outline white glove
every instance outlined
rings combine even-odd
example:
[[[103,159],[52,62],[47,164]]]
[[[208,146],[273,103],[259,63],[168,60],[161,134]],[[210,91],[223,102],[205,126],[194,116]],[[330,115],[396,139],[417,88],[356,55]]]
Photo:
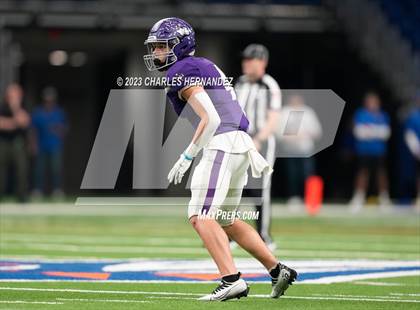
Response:
[[[189,168],[192,162],[194,157],[196,157],[201,148],[196,145],[192,142],[183,153],[170,171],[168,175],[168,180],[170,184],[173,180],[175,185],[180,184],[183,177],[185,173]]]
[[[180,157],[168,174],[168,180],[170,184],[173,180],[175,185],[181,183],[183,177],[185,173],[189,168],[191,165],[193,157],[187,157],[186,155],[182,154],[181,153]]]

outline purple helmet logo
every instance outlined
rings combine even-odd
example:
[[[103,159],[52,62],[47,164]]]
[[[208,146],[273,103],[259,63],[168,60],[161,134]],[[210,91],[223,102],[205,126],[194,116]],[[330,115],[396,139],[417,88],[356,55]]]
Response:
[[[155,24],[150,31],[147,39],[144,44],[147,46],[147,54],[143,56],[146,66],[149,71],[159,70],[160,71],[166,70],[167,68],[178,60],[180,60],[189,55],[194,55],[196,43],[195,40],[195,34],[193,28],[188,23],[181,19],[173,17],[160,20]]]

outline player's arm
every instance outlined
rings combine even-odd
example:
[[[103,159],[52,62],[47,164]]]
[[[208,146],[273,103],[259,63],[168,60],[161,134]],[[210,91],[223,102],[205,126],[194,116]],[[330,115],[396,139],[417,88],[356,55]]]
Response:
[[[360,111],[357,111],[353,119],[353,134],[357,140],[367,140],[372,139],[371,131],[368,125],[363,119],[362,115]]]
[[[267,114],[267,118],[265,126],[259,131],[255,137],[255,139],[261,142],[265,141],[269,138],[268,137],[272,135],[276,129],[280,115],[280,110],[276,109],[270,109]]]
[[[12,116],[0,116],[0,129],[3,130],[7,131],[14,130],[18,128],[25,128],[29,126],[30,124],[30,117],[26,111],[22,109],[18,109],[12,110]]]
[[[355,125],[354,130],[354,134],[357,139],[362,140],[369,140],[374,139],[385,140],[389,139],[390,135],[390,129],[388,125],[387,124],[383,124],[379,125],[375,124],[360,123]]]
[[[31,120],[30,116],[29,115],[24,109],[20,108],[15,111],[13,111],[14,117],[14,119],[18,127],[22,128],[26,128],[30,126]]]
[[[197,127],[190,144],[183,153],[168,174],[168,180],[170,183],[174,180],[174,185],[180,183],[184,174],[189,168],[193,159],[198,153],[210,140],[214,135],[221,121],[219,116],[210,98],[205,90],[199,86],[192,86],[182,91],[180,94],[190,105],[196,114],[200,117],[200,121]]]
[[[18,127],[17,126],[16,122],[15,122],[13,117],[4,117],[0,116],[0,130],[8,131],[13,130],[14,130]]]
[[[201,148],[205,146],[210,140],[214,135],[221,121],[219,116],[210,98],[205,90],[200,86],[193,86],[183,91],[181,95],[190,105],[194,111],[200,118],[200,122],[196,130],[189,148],[192,153],[188,153],[191,157],[195,157]]]
[[[254,136],[254,141],[258,150],[261,146],[261,143],[265,141],[275,132],[280,116],[280,111],[282,103],[282,94],[280,89],[278,85],[273,78],[264,78],[268,86],[268,90],[270,97],[268,104],[269,108],[267,112],[267,116],[265,126]]]
[[[420,142],[415,132],[411,129],[407,129],[404,134],[404,139],[409,149],[413,156],[420,160]]]
[[[241,77],[240,79],[234,86],[234,91],[237,96],[237,98],[239,98],[238,95],[239,94],[242,92],[243,83],[241,81]],[[243,110],[245,109],[246,101],[247,100],[238,100],[239,105],[240,105]]]

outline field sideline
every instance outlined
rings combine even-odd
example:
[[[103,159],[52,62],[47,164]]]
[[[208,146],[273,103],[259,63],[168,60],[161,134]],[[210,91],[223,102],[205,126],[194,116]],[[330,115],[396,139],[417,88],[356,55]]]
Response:
[[[48,203],[22,206],[7,204],[0,205],[0,309],[72,309],[79,307],[86,309],[177,308],[190,309],[197,308],[196,298],[211,291],[215,286],[217,276],[213,266],[202,268],[208,259],[207,253],[185,218],[185,210],[175,206],[80,206]],[[381,213],[371,208],[358,215],[348,213],[343,207],[328,207],[316,218],[290,212],[280,205],[274,207],[273,234],[278,246],[276,253],[281,260],[293,262],[301,274],[300,282],[294,285],[281,300],[268,300],[269,286],[264,270],[250,259],[248,254],[238,249],[234,250],[234,255],[251,284],[250,298],[222,303],[224,308],[255,308],[280,306],[289,309],[357,309],[417,309],[420,302],[420,216],[409,210]],[[220,304],[207,305],[218,309]],[[70,272],[79,268],[79,272]]]

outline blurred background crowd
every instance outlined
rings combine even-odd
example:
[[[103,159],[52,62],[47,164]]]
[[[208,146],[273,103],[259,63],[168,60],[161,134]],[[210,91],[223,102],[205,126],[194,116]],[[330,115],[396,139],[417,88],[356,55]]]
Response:
[[[249,43],[264,44],[271,54],[266,70],[277,82],[281,89],[331,89],[346,101],[346,105],[333,145],[314,156],[304,157],[323,133],[323,126],[310,99],[297,94],[283,97],[279,123],[285,123],[291,110],[305,111],[306,119],[298,138],[278,137],[277,143],[296,152],[302,151],[302,158],[277,158],[271,189],[272,197],[295,204],[302,200],[305,180],[312,175],[320,175],[324,181],[326,201],[347,203],[357,212],[373,195],[381,206],[418,204],[420,184],[420,3],[415,0],[336,0],[294,0],[168,1],[162,0],[32,1],[0,1],[0,193],[0,199],[35,200],[50,196],[55,200],[80,195],[80,184],[109,92],[117,86],[115,81],[120,76],[147,76],[142,59],[144,51],[143,42],[150,27],[161,18],[171,16],[183,17],[194,26],[198,40],[197,55],[211,58],[228,75],[237,79],[242,74],[241,53]],[[139,194],[131,189],[132,154],[127,151],[116,187],[118,193]]]

